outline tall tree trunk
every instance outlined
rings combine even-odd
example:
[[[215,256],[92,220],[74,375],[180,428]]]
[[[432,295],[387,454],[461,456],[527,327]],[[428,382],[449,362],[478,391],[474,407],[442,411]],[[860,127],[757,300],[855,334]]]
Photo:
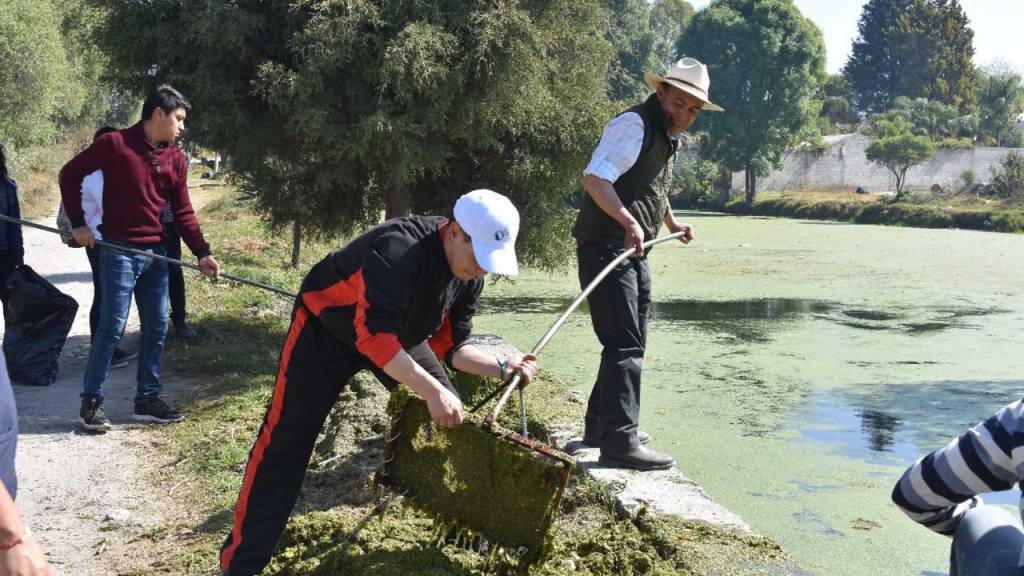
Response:
[[[407,186],[391,186],[386,190],[385,205],[385,219],[409,216],[411,211],[411,197],[410,192]]]
[[[718,184],[720,192],[718,198],[718,209],[723,210],[731,198],[732,175],[727,166],[722,162],[719,166],[719,173]]]
[[[748,165],[745,170],[746,174],[746,204],[749,208],[753,204],[756,194],[756,174],[752,167]]]
[[[299,220],[297,218],[293,223],[293,243],[291,255],[291,267],[297,267],[299,263],[301,247],[301,229]]]

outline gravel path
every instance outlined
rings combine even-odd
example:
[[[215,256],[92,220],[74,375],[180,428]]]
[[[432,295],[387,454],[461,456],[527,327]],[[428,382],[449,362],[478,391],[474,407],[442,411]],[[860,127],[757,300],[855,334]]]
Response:
[[[112,370],[105,386],[105,411],[115,430],[100,434],[84,433],[77,424],[82,378],[89,347],[88,314],[93,292],[85,250],[64,247],[55,234],[24,228],[26,263],[79,303],[77,316],[60,358],[59,379],[49,387],[14,386],[19,413],[20,430],[17,463],[19,482],[18,504],[22,514],[48,553],[56,575],[92,576],[116,574],[150,564],[144,546],[136,545],[139,536],[165,522],[166,490],[155,491],[147,474],[160,460],[152,447],[163,440],[149,427],[132,423],[132,417],[137,363],[133,359],[126,368]],[[123,345],[128,351],[137,349],[138,321],[134,305]],[[166,381],[163,395],[173,402],[179,386]],[[41,223],[55,226],[53,218]]]

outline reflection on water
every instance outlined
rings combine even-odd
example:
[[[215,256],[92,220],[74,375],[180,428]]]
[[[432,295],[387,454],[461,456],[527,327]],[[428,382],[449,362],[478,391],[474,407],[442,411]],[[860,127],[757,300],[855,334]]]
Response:
[[[767,299],[731,301],[701,301],[683,300],[653,301],[651,307],[651,318],[658,320],[690,321],[697,322],[725,322],[749,319],[780,319],[799,314],[820,313],[828,311],[833,305],[822,301],[798,299],[769,298]]]
[[[841,303],[793,298],[766,298],[762,299],[725,301],[689,300],[656,300],[651,303],[650,319],[656,321],[690,323],[702,331],[752,343],[768,341],[770,331],[778,329],[799,318],[809,318],[826,321],[860,330],[883,331],[912,334],[927,334],[951,328],[964,328],[967,320],[976,317],[1009,312],[998,308],[984,309],[977,308],[925,310],[871,310],[860,308],[845,308]],[[564,297],[487,297],[481,297],[479,313],[545,314],[553,319],[570,305],[574,298]],[[584,299],[577,313],[589,314],[588,304]]]
[[[863,320],[883,321],[895,319],[897,316],[893,314],[889,313],[874,311],[854,310],[843,311],[843,314],[852,318]]]
[[[981,406],[990,407],[993,393],[1012,400],[1024,384],[1021,380],[995,383],[944,382],[915,386],[918,392],[908,394],[906,387],[873,394],[870,400],[859,398],[842,399],[816,391],[806,405],[795,411],[789,427],[800,432],[802,441],[830,447],[836,454],[905,469],[925,455],[948,444],[953,439],[949,432],[949,422],[962,420],[959,414],[976,412],[976,421],[963,428],[960,433],[991,415]],[[1018,505],[1021,498],[1020,488],[991,494],[984,497],[987,503]]]
[[[704,301],[682,300],[654,301],[651,306],[650,318],[655,321],[684,322],[693,324],[701,331],[745,342],[757,343],[767,341],[769,333],[802,316],[824,313],[830,310],[834,305],[824,301],[780,298],[731,301]]]
[[[552,297],[548,298],[518,297],[489,297],[485,295],[480,300],[478,314],[510,313],[519,314],[560,314],[571,304],[574,298],[568,298]],[[577,312],[590,313],[586,300],[578,307]]]
[[[861,420],[861,428],[868,440],[869,447],[876,452],[888,452],[895,443],[895,435],[901,424],[900,419],[896,417],[877,410],[861,410],[858,414]]]

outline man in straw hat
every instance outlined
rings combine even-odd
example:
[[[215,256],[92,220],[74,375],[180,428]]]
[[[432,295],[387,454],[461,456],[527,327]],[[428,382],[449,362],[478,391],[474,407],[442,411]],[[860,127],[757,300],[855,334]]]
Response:
[[[617,267],[588,297],[593,327],[603,347],[598,375],[591,393],[585,419],[584,444],[600,448],[599,465],[646,470],[670,469],[676,464],[672,457],[644,447],[651,437],[638,430],[642,365],[646,341],[646,328],[651,299],[651,275],[642,244],[654,238],[663,222],[671,233],[684,232],[681,242],[687,243],[694,238],[692,226],[675,220],[665,195],[657,191],[655,180],[670,175],[669,160],[673,157],[684,131],[692,124],[701,110],[724,111],[709,101],[708,90],[710,83],[706,66],[693,58],[684,58],[675,63],[664,77],[647,73],[644,80],[655,92],[647,100],[612,119],[604,128],[603,135],[583,176],[586,193],[572,233],[577,240],[580,285],[586,287],[609,262],[629,248],[636,248],[635,254]]]
[[[425,399],[434,423],[455,428],[463,422],[463,406],[439,359],[455,370],[504,380],[518,370],[529,383],[536,371],[536,357],[530,353],[498,360],[469,344],[472,321],[487,272],[512,276],[519,272],[514,246],[520,223],[518,211],[506,197],[489,190],[477,190],[462,196],[455,204],[452,218],[433,216],[398,218],[383,222],[316,264],[304,279],[293,310],[292,320],[283,349],[273,396],[245,469],[241,492],[234,513],[234,525],[221,550],[221,569],[226,576],[258,575],[268,563],[296,501],[317,438],[340,392],[355,373],[368,369],[390,390],[402,382]]]

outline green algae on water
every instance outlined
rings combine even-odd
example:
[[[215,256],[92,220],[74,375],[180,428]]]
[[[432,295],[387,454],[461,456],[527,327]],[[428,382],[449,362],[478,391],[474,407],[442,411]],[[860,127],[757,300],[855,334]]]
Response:
[[[401,387],[392,394],[389,409],[393,422],[389,459],[381,468],[378,479],[384,484],[406,495],[416,507],[433,513],[440,519],[437,535],[438,541],[455,532],[457,539],[472,540],[475,535],[488,541],[492,553],[498,553],[500,548],[517,565],[528,566],[541,560],[549,545],[549,532],[571,465],[536,452],[505,437],[498,426],[491,433],[470,419],[455,429],[443,429],[432,422],[425,402],[407,388]]]

